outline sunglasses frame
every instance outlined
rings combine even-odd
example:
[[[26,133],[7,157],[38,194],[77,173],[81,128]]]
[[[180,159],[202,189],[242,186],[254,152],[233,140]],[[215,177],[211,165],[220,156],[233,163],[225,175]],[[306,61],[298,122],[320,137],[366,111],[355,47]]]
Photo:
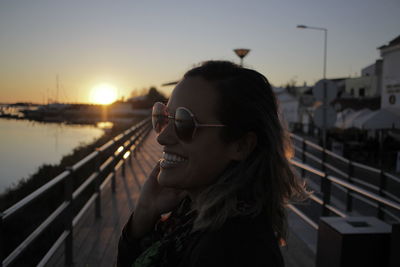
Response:
[[[170,120],[174,120],[174,129],[177,135],[179,137],[177,133],[178,132],[176,124],[176,119],[175,119],[177,111],[180,110],[185,110],[190,116],[193,121],[194,125],[194,129],[191,136],[189,141],[193,140],[194,136],[196,132],[197,128],[202,128],[221,127],[226,127],[226,125],[222,124],[203,124],[198,122],[194,114],[188,108],[184,107],[178,107],[175,111],[175,115],[170,115],[167,110],[167,106],[164,103],[160,102],[156,102],[153,106],[161,104],[164,108],[165,113],[169,115],[163,115],[166,117]],[[160,133],[165,127],[169,124],[166,124],[163,128],[162,126]],[[180,137],[179,139],[183,141]]]

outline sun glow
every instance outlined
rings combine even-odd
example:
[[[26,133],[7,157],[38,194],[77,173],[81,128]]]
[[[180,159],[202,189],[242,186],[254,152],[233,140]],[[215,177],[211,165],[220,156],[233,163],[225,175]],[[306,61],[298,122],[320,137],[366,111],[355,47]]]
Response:
[[[92,103],[99,104],[107,105],[113,103],[117,98],[117,89],[113,86],[109,84],[99,84],[92,89],[90,95],[90,100]]]

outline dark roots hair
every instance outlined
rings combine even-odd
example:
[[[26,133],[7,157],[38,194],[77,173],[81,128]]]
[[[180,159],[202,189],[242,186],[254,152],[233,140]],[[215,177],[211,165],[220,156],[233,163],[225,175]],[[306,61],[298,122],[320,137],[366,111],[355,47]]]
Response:
[[[194,206],[198,213],[193,230],[218,229],[228,218],[240,215],[247,215],[256,216],[263,212],[265,212],[279,240],[286,240],[287,219],[285,207],[289,200],[294,199],[298,200],[306,198],[308,194],[304,187],[304,182],[300,180],[289,161],[293,153],[288,133],[279,116],[277,100],[267,79],[257,71],[241,67],[228,61],[207,61],[190,70],[184,75],[184,79],[192,77],[200,77],[211,83],[217,91],[218,99],[217,118],[224,124],[228,126],[221,130],[221,139],[228,143],[238,139],[248,132],[254,132],[257,136],[257,146],[248,157],[242,161],[231,163],[217,181],[202,192]]]

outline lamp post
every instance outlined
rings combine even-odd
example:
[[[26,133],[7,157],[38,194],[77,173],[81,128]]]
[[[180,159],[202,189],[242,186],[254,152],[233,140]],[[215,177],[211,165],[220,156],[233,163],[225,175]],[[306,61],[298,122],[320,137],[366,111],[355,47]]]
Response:
[[[328,30],[325,28],[317,27],[302,25],[297,25],[297,28],[302,29],[307,29],[323,31],[324,33],[324,49],[323,70],[323,116],[322,137],[322,144],[324,151],[326,147],[326,132],[327,112],[327,91],[326,76],[327,56],[327,34]]]
[[[243,66],[243,58],[249,53],[250,49],[247,49],[242,48],[238,49],[234,49],[234,51],[238,57],[239,57],[241,61],[240,62],[240,66],[244,67]]]

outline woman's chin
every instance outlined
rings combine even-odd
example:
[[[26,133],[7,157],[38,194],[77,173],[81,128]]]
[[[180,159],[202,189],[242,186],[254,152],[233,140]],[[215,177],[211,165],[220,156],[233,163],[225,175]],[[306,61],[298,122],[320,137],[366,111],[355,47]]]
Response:
[[[158,177],[158,182],[160,186],[165,187],[175,188],[179,188],[178,182],[177,179],[178,178],[177,175],[173,175],[171,172],[171,170],[165,170],[161,169],[159,174]]]

